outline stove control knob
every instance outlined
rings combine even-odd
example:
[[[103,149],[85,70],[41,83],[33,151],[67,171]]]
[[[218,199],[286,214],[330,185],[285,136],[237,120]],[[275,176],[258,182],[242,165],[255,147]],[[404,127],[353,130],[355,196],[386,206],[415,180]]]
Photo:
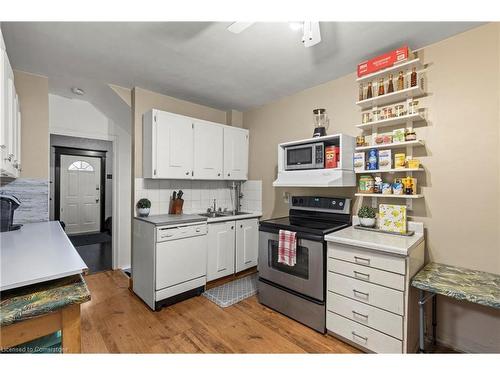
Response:
[[[336,201],[334,199],[332,202],[333,207],[336,203]]]
[[[297,198],[293,198],[292,200],[292,204],[296,205],[298,202]]]
[[[343,202],[339,202],[339,206],[343,207],[341,206],[343,206]]]

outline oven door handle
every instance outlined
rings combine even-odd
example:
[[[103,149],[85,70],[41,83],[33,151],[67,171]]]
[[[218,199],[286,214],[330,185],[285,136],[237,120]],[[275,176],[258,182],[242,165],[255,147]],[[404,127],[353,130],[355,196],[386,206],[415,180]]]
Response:
[[[318,242],[323,242],[325,238],[321,235],[317,235],[309,233],[301,232],[296,232],[296,237],[297,241],[302,240],[306,240]],[[259,228],[259,232],[275,234],[277,236],[275,240],[278,241],[279,239],[278,234],[279,236],[279,230],[280,229],[263,226],[262,223]]]

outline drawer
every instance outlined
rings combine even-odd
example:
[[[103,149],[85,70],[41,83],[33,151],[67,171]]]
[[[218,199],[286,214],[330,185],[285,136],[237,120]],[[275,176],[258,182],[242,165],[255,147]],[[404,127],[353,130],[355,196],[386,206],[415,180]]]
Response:
[[[368,251],[352,246],[329,242],[328,245],[328,257],[343,260],[361,265],[388,271],[398,273],[404,275],[406,274],[406,262],[405,258],[401,257],[382,254],[374,251]]]
[[[349,319],[370,327],[401,340],[403,339],[403,318],[399,315],[388,312],[380,309],[342,296],[328,291],[327,298],[327,309]]]
[[[396,290],[355,279],[334,273],[335,272],[328,271],[327,280],[327,290],[361,302],[404,316],[404,293]]]
[[[327,312],[326,323],[327,330],[345,338],[375,353],[402,353],[402,341],[396,339],[353,321],[331,312]]]
[[[328,270],[337,273],[357,279],[403,291],[405,290],[405,276],[391,272],[384,271],[377,269],[347,262],[331,258],[328,258]]]

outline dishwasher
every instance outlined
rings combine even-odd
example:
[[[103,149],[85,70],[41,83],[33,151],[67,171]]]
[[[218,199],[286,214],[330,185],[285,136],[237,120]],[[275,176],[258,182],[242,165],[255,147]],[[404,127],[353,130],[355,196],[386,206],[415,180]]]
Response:
[[[160,310],[163,306],[167,306],[193,296],[200,295],[205,290],[206,276],[207,243],[206,239],[207,231],[207,222],[199,222],[176,225],[156,226],[143,222],[136,221],[134,225],[133,283],[133,291],[154,310]]]

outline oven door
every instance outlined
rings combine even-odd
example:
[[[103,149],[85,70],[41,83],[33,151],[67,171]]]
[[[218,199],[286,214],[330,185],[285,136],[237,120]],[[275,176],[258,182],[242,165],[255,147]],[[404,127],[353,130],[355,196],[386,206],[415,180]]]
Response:
[[[261,227],[259,234],[259,250],[258,265],[259,277],[283,287],[318,300],[324,302],[324,273],[325,251],[322,237],[318,236],[302,235],[297,232],[297,257],[295,266],[290,266],[278,262],[278,250],[279,238],[278,231],[269,229],[264,231]]]
[[[290,170],[311,169],[315,168],[315,157],[314,152],[315,148],[313,144],[308,145],[292,146],[285,148],[285,170]]]

